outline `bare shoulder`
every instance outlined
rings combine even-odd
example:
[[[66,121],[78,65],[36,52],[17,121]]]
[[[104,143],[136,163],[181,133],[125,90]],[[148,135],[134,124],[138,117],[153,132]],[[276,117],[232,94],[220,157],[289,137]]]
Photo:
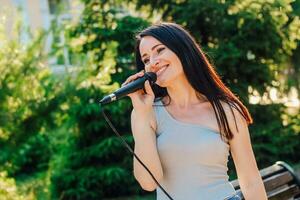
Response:
[[[241,152],[243,152],[248,155],[248,154],[251,150],[251,143],[249,131],[247,122],[245,118],[243,116],[238,109],[240,108],[238,107],[234,107],[239,105],[235,105],[235,106],[227,104],[226,102],[222,102],[222,105],[224,109],[228,122],[229,127],[233,135],[233,138],[229,140],[230,148],[230,150],[234,158],[235,162],[239,159],[237,158],[243,157],[243,154],[241,157]]]
[[[156,133],[156,127],[157,129],[155,114],[153,109],[153,112],[151,116],[152,116],[149,121],[150,125],[154,132],[155,131]],[[138,115],[137,117],[136,113],[134,109],[132,109],[131,114],[131,124],[133,124],[136,120],[137,122]]]
[[[248,127],[246,120],[243,116],[240,109],[237,104],[231,105],[225,102],[221,101],[222,106],[226,115],[231,131],[235,134],[236,132],[240,132],[240,130],[242,130]]]

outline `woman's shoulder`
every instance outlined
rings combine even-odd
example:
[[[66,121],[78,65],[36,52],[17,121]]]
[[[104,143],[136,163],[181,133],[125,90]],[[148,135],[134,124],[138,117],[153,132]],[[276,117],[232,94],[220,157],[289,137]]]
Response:
[[[220,102],[223,108],[226,113],[231,112],[231,110],[237,110],[238,108],[238,104],[234,102],[230,101],[220,100]]]
[[[230,130],[234,130],[238,131],[239,128],[238,127],[242,125],[242,126],[247,124],[246,120],[243,115],[240,107],[237,103],[233,102],[229,102],[221,101],[221,103],[228,121],[230,128],[235,128]]]
[[[154,131],[156,131],[157,128],[156,119],[155,113],[154,115],[150,115],[153,117],[150,117],[149,122],[149,124]],[[135,123],[139,117],[138,115],[137,117],[137,115],[134,108],[131,110],[131,124]]]

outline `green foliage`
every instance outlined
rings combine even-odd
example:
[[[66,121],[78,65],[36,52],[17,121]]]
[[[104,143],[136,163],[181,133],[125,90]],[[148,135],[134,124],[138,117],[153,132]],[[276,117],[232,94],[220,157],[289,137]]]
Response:
[[[18,199],[19,197],[13,196],[17,190],[12,184],[23,182],[24,177],[36,177],[35,173],[44,172],[48,169],[48,164],[51,157],[51,151],[48,132],[60,124],[57,113],[53,113],[54,110],[59,111],[59,102],[62,97],[58,95],[59,87],[59,83],[52,75],[46,64],[47,58],[44,53],[44,44],[47,34],[43,31],[39,31],[35,34],[31,34],[27,32],[21,21],[17,21],[14,27],[14,36],[7,37],[5,30],[3,27],[5,23],[0,25],[1,48],[0,51],[0,142],[1,149],[0,158],[0,171],[5,171],[10,178],[3,177],[0,183],[11,183],[11,185],[1,185],[3,191],[11,189],[11,196],[4,196],[8,199]],[[35,183],[39,181],[33,181],[34,184],[29,186],[24,194],[24,199],[35,199],[35,190],[39,190],[44,191]],[[43,187],[47,186],[45,182],[38,177],[43,183]],[[28,38],[27,42],[23,41],[24,37]],[[23,187],[18,186],[18,189]]]
[[[9,162],[13,163],[12,167],[11,167],[7,169],[10,174],[18,173],[18,172],[31,174],[36,172],[37,171],[42,171],[48,168],[48,163],[51,155],[50,152],[48,139],[46,135],[38,134],[28,138],[28,139],[18,146],[18,150],[12,154],[10,154],[11,159],[10,157]]]
[[[40,32],[34,39],[27,44],[20,43],[20,37],[13,40],[7,39],[2,42],[0,53],[0,145],[5,150],[0,156],[1,169],[6,170],[10,175],[15,174],[21,171],[28,172],[37,170],[46,169],[50,154],[48,147],[47,137],[45,134],[45,130],[54,126],[52,115],[48,115],[49,111],[56,106],[51,100],[55,95],[54,82],[50,76],[50,72],[45,66],[44,61],[43,48],[45,33]],[[17,32],[21,32],[21,26],[17,26]],[[4,37],[4,32],[0,33]]]
[[[0,193],[1,199],[10,200],[21,200],[24,198],[17,193],[17,189],[16,184],[13,178],[9,178],[7,177],[7,173],[3,171],[1,171],[0,174]]]
[[[246,102],[248,102],[248,86],[250,86],[261,94],[265,92],[269,86],[280,88],[277,83],[279,74],[281,74],[285,68],[284,64],[292,54],[292,50],[295,49],[300,38],[300,20],[298,16],[294,15],[290,0],[280,1],[282,0],[258,1],[249,0],[243,1],[220,1],[216,0],[202,1],[178,1],[174,0],[164,1],[138,0],[138,7],[151,5],[152,11],[163,9],[163,19],[177,22],[184,25],[196,38],[200,43],[206,52],[212,59],[218,71],[227,85],[235,92]]]
[[[16,184],[18,192],[18,193],[23,195],[24,196],[24,200],[31,200],[42,199],[40,200],[47,199],[51,199],[49,198],[48,187],[47,189],[48,182],[47,173],[44,171],[37,173],[19,176],[17,177]]]
[[[65,130],[52,137],[53,146],[59,140],[54,138],[57,137],[65,141],[54,149],[55,155],[53,158],[51,166],[51,189],[53,198],[68,199],[96,199],[118,193],[119,195],[129,194],[135,190],[128,187],[124,188],[124,185],[132,185],[136,187],[131,173],[129,170],[132,160],[128,158],[128,154],[121,145],[117,138],[111,136],[111,133],[101,115],[98,101],[103,94],[101,87],[105,81],[100,78],[95,80],[93,76],[89,75],[89,79],[85,77],[85,73],[89,73],[82,69],[82,73],[78,73],[78,77],[68,81],[68,87],[64,88],[64,92],[73,95],[66,99],[68,107],[65,111],[67,116],[65,123],[68,124]],[[124,102],[120,102],[117,108],[108,110],[104,108],[109,115],[117,116],[113,121],[120,120],[117,126],[118,131],[121,126],[124,131],[129,132],[124,127],[121,114],[124,110],[125,106]],[[132,136],[124,136],[129,144],[133,144]],[[90,73],[93,73],[92,69]]]
[[[81,21],[76,27],[68,27],[67,39],[69,43],[70,50],[73,56],[72,60],[77,61],[76,56],[85,57],[85,69],[79,71],[76,79],[72,78],[68,87],[63,90],[73,95],[68,100],[68,121],[74,129],[74,144],[65,156],[66,161],[63,166],[58,163],[54,164],[51,177],[53,196],[55,198],[68,199],[99,199],[103,198],[136,193],[138,186],[132,174],[132,159],[116,137],[112,136],[112,133],[101,115],[98,101],[105,94],[117,88],[120,82],[132,72],[134,41],[134,32],[148,24],[141,19],[133,17],[128,15],[127,11],[118,7],[109,7],[104,4],[110,4],[110,2],[89,1],[84,9]],[[113,116],[112,120],[116,127],[125,138],[129,144],[133,144],[132,136],[128,136],[129,128],[128,114],[130,110],[128,101],[122,101],[108,107],[103,108],[109,116]],[[83,56],[81,52],[85,52]]]
[[[256,116],[254,125],[250,127],[251,136],[253,141],[254,141],[253,146],[257,161],[259,164],[260,168],[266,167],[271,164],[279,160],[283,160],[290,163],[296,163],[299,161],[300,143],[300,131],[299,127],[300,123],[299,119],[300,115],[290,116],[284,114],[286,107],[280,104],[274,104],[272,105],[256,105],[251,107],[252,113]],[[285,125],[283,122],[284,117],[286,120]],[[266,115],[260,114],[262,113],[269,113]]]

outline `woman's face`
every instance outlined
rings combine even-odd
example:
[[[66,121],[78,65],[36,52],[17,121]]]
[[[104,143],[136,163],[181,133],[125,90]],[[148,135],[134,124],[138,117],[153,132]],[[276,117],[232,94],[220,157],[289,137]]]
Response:
[[[144,63],[146,72],[155,72],[157,75],[157,79],[156,84],[162,87],[167,87],[170,85],[180,77],[184,75],[182,64],[176,54],[163,44],[155,38],[151,36],[144,36],[140,42],[139,49],[141,56],[142,62]]]

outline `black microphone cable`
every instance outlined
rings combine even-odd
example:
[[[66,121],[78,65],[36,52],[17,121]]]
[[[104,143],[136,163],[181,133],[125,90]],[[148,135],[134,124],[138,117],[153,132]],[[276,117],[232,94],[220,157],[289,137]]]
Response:
[[[106,115],[103,108],[102,110],[102,107],[100,103],[100,109],[106,121],[109,125],[115,134],[117,135],[121,142],[129,151],[138,161],[148,172],[151,176],[158,186],[166,195],[170,200],[174,200],[165,190],[158,182],[155,178],[154,176],[148,168],[140,159],[134,152],[132,149],[124,139],[118,132],[113,125],[109,119]]]

